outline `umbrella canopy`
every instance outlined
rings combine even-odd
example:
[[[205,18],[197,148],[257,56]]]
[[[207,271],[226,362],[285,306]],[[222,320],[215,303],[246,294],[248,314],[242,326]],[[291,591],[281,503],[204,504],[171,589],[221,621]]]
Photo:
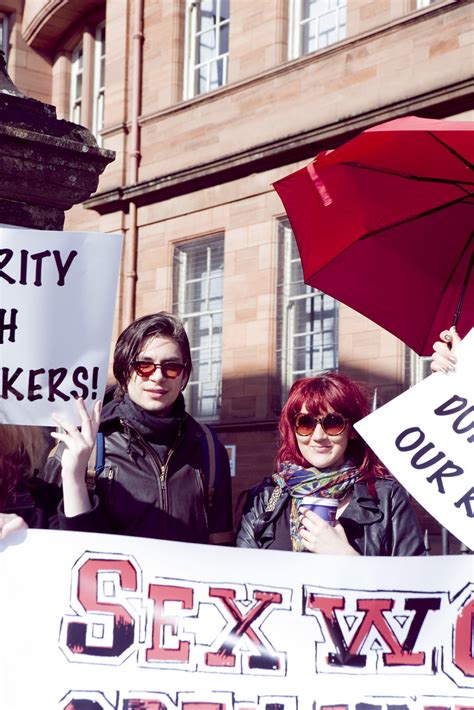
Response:
[[[274,183],[274,187],[282,200],[298,244],[306,283],[319,289],[358,311],[392,333],[421,355],[431,354],[433,344],[441,331],[457,321],[459,332],[464,333],[474,325],[474,280],[471,276],[474,256],[474,123],[405,117],[370,128],[337,149],[321,153],[307,166]]]

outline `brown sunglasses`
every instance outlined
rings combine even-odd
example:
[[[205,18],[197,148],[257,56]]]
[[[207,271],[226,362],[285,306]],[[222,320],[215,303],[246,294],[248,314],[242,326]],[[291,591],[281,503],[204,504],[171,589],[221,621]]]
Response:
[[[343,432],[349,420],[339,413],[330,413],[318,418],[310,413],[301,413],[296,416],[294,427],[296,434],[303,437],[308,436],[313,433],[318,423],[326,434],[330,436],[337,436]]]

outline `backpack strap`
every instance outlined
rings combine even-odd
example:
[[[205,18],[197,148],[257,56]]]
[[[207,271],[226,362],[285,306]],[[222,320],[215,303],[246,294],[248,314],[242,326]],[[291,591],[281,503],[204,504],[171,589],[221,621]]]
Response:
[[[207,483],[208,491],[208,499],[210,505],[212,502],[215,485],[217,468],[216,457],[216,448],[213,430],[205,424],[199,423],[204,434],[200,439],[203,457],[204,467],[204,475]]]
[[[105,440],[103,432],[99,431],[96,436],[96,440],[89,457],[86,473],[86,484],[88,489],[94,491],[96,484],[96,477],[103,471],[105,464]]]

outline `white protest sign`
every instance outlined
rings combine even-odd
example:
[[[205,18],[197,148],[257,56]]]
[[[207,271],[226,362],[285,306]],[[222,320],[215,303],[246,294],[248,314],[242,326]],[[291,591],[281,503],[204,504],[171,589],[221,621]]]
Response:
[[[449,374],[435,373],[392,400],[357,423],[355,428],[392,473],[423,507],[448,530],[472,550],[474,547],[474,328],[457,347],[458,364],[455,371]]]
[[[105,389],[122,243],[122,234],[84,233],[0,228],[0,423],[53,426],[52,413],[64,415],[74,422],[78,419],[74,398],[82,396],[89,410],[95,400],[102,398]]]
[[[189,544],[119,536],[39,530],[18,533],[0,544],[0,693],[1,710],[296,710],[420,710],[431,708],[458,710],[472,708],[474,663],[471,634],[474,611],[471,556],[415,557],[343,557]]]

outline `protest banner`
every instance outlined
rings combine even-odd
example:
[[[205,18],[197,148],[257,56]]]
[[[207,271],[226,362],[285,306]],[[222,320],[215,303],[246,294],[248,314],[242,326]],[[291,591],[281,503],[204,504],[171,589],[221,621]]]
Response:
[[[474,329],[472,329],[457,348],[458,363],[455,371],[449,374],[435,373],[403,393],[355,424],[356,429],[392,473],[423,507],[448,530],[472,550],[474,546],[474,380],[473,375],[474,349]]]
[[[56,413],[78,423],[74,399],[82,396],[89,410],[94,400],[102,398],[105,389],[122,242],[122,234],[83,233],[6,228],[0,228],[0,423],[52,426],[51,413]]]
[[[473,709],[474,663],[471,634],[474,615],[474,586],[472,582],[472,557],[462,556],[402,558],[338,557],[297,553],[226,548],[107,535],[35,530],[18,532],[0,545],[0,707],[10,710],[270,710],[418,710],[435,707],[450,710]]]

